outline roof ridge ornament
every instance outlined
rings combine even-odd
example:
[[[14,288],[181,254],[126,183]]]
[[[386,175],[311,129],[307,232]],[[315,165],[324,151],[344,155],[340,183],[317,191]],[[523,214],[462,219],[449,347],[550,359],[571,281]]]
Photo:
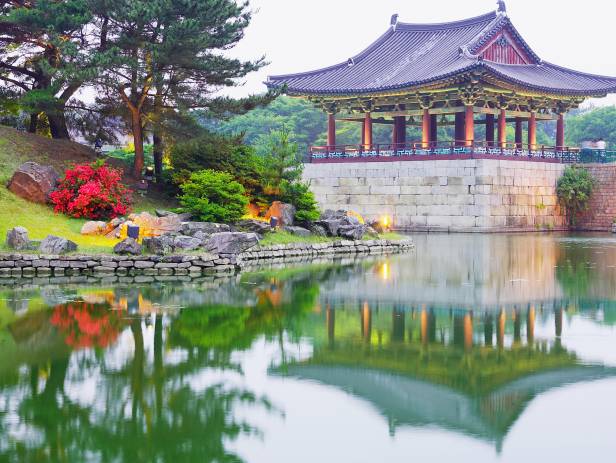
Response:
[[[504,0],[498,0],[497,5],[498,3],[498,9],[496,10],[500,13],[502,13],[506,14],[507,10],[506,5]]]
[[[390,24],[395,32],[398,22],[399,15],[397,14],[393,14],[391,17],[390,22]]]

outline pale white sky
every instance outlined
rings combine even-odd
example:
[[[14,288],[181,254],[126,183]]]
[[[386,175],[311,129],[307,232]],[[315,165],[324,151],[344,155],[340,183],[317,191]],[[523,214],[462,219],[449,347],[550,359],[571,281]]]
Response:
[[[270,64],[259,72],[249,76],[243,86],[228,93],[235,97],[252,93],[259,93],[265,90],[263,83],[268,75],[283,74],[311,70],[344,61],[361,51],[387,29],[392,14],[398,13],[400,22],[439,22],[457,20],[479,15],[496,9],[496,0],[249,0],[256,13],[243,41],[232,51],[232,55],[246,59],[265,55]],[[514,24],[537,54],[544,60],[581,71],[616,77],[616,55],[614,51],[616,40],[616,3],[612,0],[506,0],[508,13]],[[616,95],[594,102],[594,104],[616,104]]]

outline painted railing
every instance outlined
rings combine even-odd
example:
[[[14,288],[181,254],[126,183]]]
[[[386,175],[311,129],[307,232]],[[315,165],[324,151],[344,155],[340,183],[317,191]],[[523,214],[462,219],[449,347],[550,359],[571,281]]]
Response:
[[[563,147],[550,147],[550,146],[507,143],[503,146],[490,142],[476,142],[452,141],[450,142],[432,142],[428,143],[416,142],[401,144],[349,145],[323,146],[311,146],[309,156],[311,162],[340,162],[377,160],[416,160],[468,158],[488,158],[495,157],[540,160],[565,163],[575,163],[580,162],[580,152],[579,148]]]
[[[585,149],[580,150],[579,163],[612,163],[616,162],[616,151],[601,150]]]

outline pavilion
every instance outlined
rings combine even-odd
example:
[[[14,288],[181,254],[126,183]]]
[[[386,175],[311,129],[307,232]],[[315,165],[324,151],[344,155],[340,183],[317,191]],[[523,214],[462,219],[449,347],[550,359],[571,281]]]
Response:
[[[605,96],[616,91],[616,78],[588,74],[561,67],[544,61],[535,53],[518,32],[507,15],[504,0],[499,0],[497,11],[469,19],[442,24],[409,24],[398,21],[398,15],[392,16],[389,29],[364,51],[342,63],[314,71],[270,77],[266,83],[269,88],[282,89],[287,95],[308,98],[328,114],[327,146],[310,148],[313,162],[336,162],[361,158],[377,158],[381,160],[401,160],[429,154],[430,159],[477,156],[491,157],[514,156],[569,162],[575,161],[577,150],[565,146],[564,113],[577,107],[587,98]],[[336,120],[353,121],[363,124],[361,144],[339,146],[336,142]],[[557,121],[555,146],[538,146],[537,141],[537,121]],[[392,125],[391,143],[383,145],[373,143],[373,127],[375,123]],[[455,140],[439,141],[437,133],[440,125],[455,125]],[[410,125],[421,126],[422,140],[407,140],[406,129]],[[515,123],[515,140],[507,140],[507,123]],[[485,126],[485,136],[482,141],[478,135],[483,132],[478,126]],[[527,139],[522,139],[526,127]]]

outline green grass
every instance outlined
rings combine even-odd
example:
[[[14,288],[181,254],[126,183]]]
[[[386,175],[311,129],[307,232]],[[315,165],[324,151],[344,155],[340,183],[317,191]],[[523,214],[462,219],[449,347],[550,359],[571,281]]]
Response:
[[[118,240],[99,236],[85,236],[80,234],[81,227],[87,220],[70,218],[66,216],[54,213],[52,207],[31,203],[16,196],[7,189],[6,185],[16,168],[21,164],[29,160],[45,164],[51,164],[60,172],[74,162],[88,162],[93,159],[89,148],[66,141],[57,141],[18,132],[12,129],[0,127],[0,251],[6,251],[5,239],[7,230],[17,226],[22,226],[28,229],[30,239],[40,240],[51,234],[69,239],[78,244],[78,252],[87,253],[110,253]],[[144,197],[135,193],[133,211],[138,212],[145,211],[154,212],[156,208],[169,209],[177,206],[172,200],[159,197]]]
[[[340,238],[315,236],[305,237],[297,236],[285,231],[278,231],[266,234],[259,244],[262,246],[281,245],[299,243],[320,243],[336,241],[340,240]],[[380,235],[378,239],[396,240],[400,240],[404,238],[404,236],[393,232],[389,232]],[[373,238],[365,238],[367,241]]]

